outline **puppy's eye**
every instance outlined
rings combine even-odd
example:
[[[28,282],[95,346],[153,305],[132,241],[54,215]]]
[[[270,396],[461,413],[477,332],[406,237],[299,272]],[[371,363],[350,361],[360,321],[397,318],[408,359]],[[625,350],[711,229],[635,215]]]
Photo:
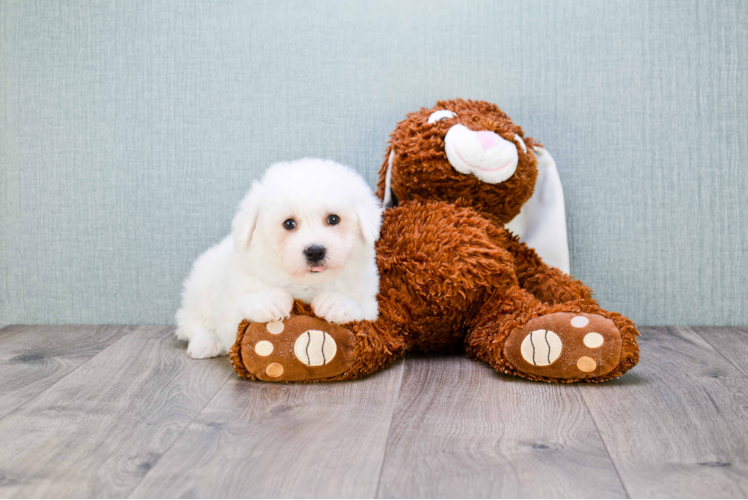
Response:
[[[428,119],[428,124],[433,124],[440,120],[454,117],[456,114],[448,110],[438,110],[431,114]]]
[[[284,221],[283,226],[286,230],[291,230],[295,228],[296,228],[296,223],[294,219],[288,219]]]
[[[334,214],[330,214],[327,219],[327,223],[330,225],[337,225],[340,221],[340,217]]]

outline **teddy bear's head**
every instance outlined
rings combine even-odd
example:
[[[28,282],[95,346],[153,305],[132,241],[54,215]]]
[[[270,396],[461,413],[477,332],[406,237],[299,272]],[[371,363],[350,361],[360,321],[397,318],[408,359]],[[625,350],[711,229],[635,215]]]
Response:
[[[456,99],[445,101],[439,101],[435,107],[408,114],[392,134],[383,166],[380,170],[377,194],[385,203],[412,200],[436,200],[452,202],[466,202],[478,210],[491,214],[503,223],[507,223],[519,213],[522,206],[532,195],[537,175],[537,162],[531,149],[537,145],[531,138],[525,138],[522,129],[494,104],[486,102]]]

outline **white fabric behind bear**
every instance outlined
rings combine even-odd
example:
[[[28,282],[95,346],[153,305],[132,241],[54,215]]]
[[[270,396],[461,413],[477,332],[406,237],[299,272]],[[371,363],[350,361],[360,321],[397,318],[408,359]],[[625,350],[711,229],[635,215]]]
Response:
[[[508,223],[505,227],[520,237],[520,240],[535,250],[544,262],[569,274],[570,268],[563,190],[555,163],[551,155],[545,149],[537,147],[533,149],[537,159],[538,175],[534,192],[517,217]],[[391,151],[385,181],[385,193],[383,204],[386,209],[394,205],[391,191],[391,172],[395,153]]]
[[[535,148],[538,171],[538,177],[533,195],[523,207],[519,215],[505,226],[509,230],[520,237],[522,241],[535,250],[546,263],[561,270],[566,273],[570,273],[569,256],[563,190],[555,162],[550,154],[544,148]]]

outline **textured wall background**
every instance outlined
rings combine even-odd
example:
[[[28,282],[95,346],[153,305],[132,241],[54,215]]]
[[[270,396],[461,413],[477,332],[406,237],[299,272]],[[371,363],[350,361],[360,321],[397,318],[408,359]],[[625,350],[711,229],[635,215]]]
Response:
[[[48,1],[0,1],[0,323],[170,323],[178,304],[180,283],[196,255],[227,233],[233,210],[254,177],[273,161],[312,155],[355,165],[373,184],[389,132],[405,113],[444,98],[463,97],[495,101],[555,155],[566,190],[573,273],[593,287],[604,306],[625,313],[641,324],[748,324],[748,60],[748,3],[740,1],[702,2],[535,1],[244,2]]]

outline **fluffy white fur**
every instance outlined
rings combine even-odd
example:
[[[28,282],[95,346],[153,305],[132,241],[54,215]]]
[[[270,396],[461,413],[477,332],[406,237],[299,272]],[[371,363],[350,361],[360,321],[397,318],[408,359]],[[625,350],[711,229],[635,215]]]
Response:
[[[376,318],[378,313],[377,295],[379,284],[374,245],[379,236],[382,209],[380,203],[364,180],[352,170],[332,161],[313,158],[272,165],[260,180],[254,182],[233,220],[231,235],[198,257],[184,285],[181,308],[176,315],[178,338],[189,341],[188,354],[194,358],[205,358],[225,354],[235,341],[237,328],[243,317],[256,323],[288,318],[295,298],[310,303],[316,314],[334,323]],[[322,263],[310,264],[303,251],[311,245],[325,246],[326,255]],[[284,222],[292,218],[297,226],[291,230],[284,228]],[[339,217],[339,223],[331,226],[327,220],[332,213]]]

